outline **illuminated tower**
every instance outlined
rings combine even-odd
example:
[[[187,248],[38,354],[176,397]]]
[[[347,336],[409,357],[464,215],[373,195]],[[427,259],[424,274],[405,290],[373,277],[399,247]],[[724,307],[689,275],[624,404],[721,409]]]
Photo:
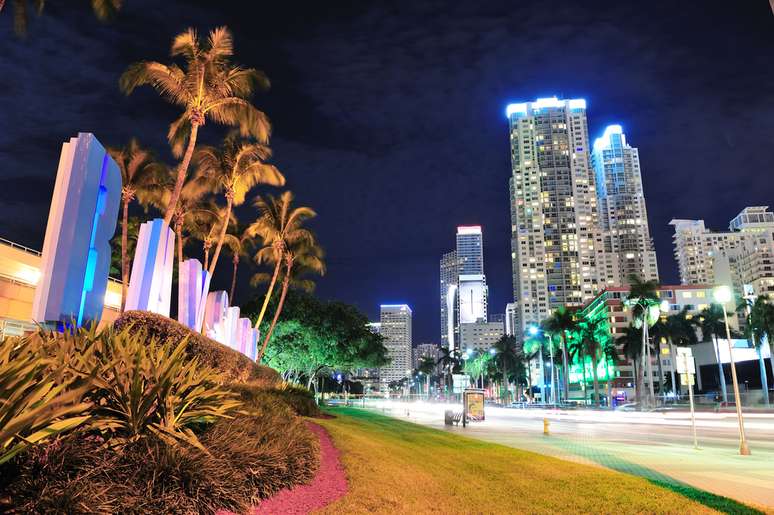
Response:
[[[379,332],[384,338],[384,344],[388,352],[389,364],[380,369],[380,381],[385,384],[408,376],[411,372],[412,334],[412,312],[409,306],[404,304],[396,305],[380,305],[380,321]]]
[[[554,308],[563,305],[579,305],[592,298],[605,279],[597,267],[597,261],[603,258],[597,216],[597,204],[594,176],[591,166],[586,115],[586,103],[584,99],[561,100],[555,97],[509,105],[506,111],[509,123],[512,165],[512,175],[510,179],[511,207],[513,284],[514,300],[518,306],[516,336],[520,337],[527,323],[544,321]]]
[[[612,281],[617,285],[630,285],[630,276],[634,274],[645,280],[658,280],[658,274],[655,250],[649,232],[647,213],[643,190],[638,150],[629,145],[620,125],[610,125],[605,130],[603,135],[595,140],[593,147],[592,162],[595,172],[600,224],[605,251],[612,254],[615,273]]]
[[[458,333],[457,318],[458,320],[456,291],[458,286],[459,264],[456,250],[443,254],[440,263],[440,295],[441,347],[448,347],[451,341],[453,349],[454,346],[455,334]]]

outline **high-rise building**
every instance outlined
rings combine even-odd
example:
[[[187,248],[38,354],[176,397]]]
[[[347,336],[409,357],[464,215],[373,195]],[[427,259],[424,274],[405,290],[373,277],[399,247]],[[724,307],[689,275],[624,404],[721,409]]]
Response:
[[[593,147],[592,162],[595,172],[599,219],[604,252],[611,258],[604,262],[608,267],[604,274],[609,285],[630,285],[630,276],[635,275],[644,280],[658,280],[658,274],[655,251],[649,231],[647,213],[643,190],[638,149],[629,145],[620,125],[610,125],[605,130],[603,135],[595,140]]]
[[[460,324],[465,323],[487,322],[488,289],[484,272],[482,231],[480,226],[458,226],[456,237],[456,249],[443,255],[440,264],[441,336],[441,342],[443,346],[460,349]]]
[[[768,206],[755,206],[746,208],[730,221],[728,231],[712,231],[706,228],[703,220],[674,219],[669,223],[676,229],[673,238],[674,252],[680,273],[681,282],[687,284],[726,284],[733,287],[737,295],[745,294],[744,285],[749,285],[755,295],[769,294],[774,293],[774,213],[768,211]]]
[[[459,265],[456,250],[443,254],[440,264],[440,296],[441,346],[448,347],[451,340],[453,348],[453,341],[458,338],[455,335],[458,329],[456,322],[458,318],[456,292],[458,287]]]
[[[504,321],[504,327],[505,335],[510,336],[515,336],[518,325],[518,305],[512,302],[506,304],[506,309]]]
[[[408,376],[411,370],[412,346],[412,312],[408,305],[403,304],[395,305],[380,305],[380,323],[379,332],[384,338],[384,344],[387,349],[390,363],[380,369],[380,381],[384,384],[401,379]]]
[[[440,356],[440,347],[434,343],[421,343],[412,349],[412,368],[417,369],[422,358],[429,358],[437,363]]]
[[[504,334],[504,324],[501,322],[490,322],[481,321],[474,323],[464,323],[460,324],[460,329],[461,353],[471,350],[478,352],[488,352]]]
[[[605,262],[598,269],[598,260],[607,261],[598,227],[597,200],[594,175],[591,165],[585,99],[560,100],[554,97],[524,103],[510,104],[506,111],[509,123],[512,165],[512,174],[510,178],[513,282],[514,298],[518,308],[516,336],[520,338],[527,324],[539,322],[548,317],[553,308],[563,305],[581,305],[595,295],[607,281]]]

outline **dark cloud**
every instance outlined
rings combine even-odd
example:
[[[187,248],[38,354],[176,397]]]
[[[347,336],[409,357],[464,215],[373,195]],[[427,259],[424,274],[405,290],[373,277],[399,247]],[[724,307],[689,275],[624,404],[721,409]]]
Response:
[[[116,79],[128,63],[141,59],[165,59],[172,35],[191,25],[203,30],[225,23],[234,29],[238,62],[265,70],[272,80],[272,91],[255,99],[273,120],[276,163],[286,173],[299,201],[315,208],[321,215],[314,225],[329,252],[329,274],[319,285],[320,295],[354,302],[375,318],[379,302],[407,302],[414,307],[416,340],[438,339],[438,258],[454,244],[455,225],[477,223],[484,225],[486,267],[494,311],[502,311],[511,294],[508,197],[509,155],[504,106],[509,102],[551,95],[587,98],[592,138],[609,123],[622,123],[632,145],[639,146],[651,224],[664,281],[677,280],[668,224],[672,217],[702,218],[718,229],[746,205],[768,204],[774,190],[769,178],[774,120],[770,58],[774,49],[774,20],[766,3],[737,2],[732,10],[721,2],[458,2],[454,1],[297,3],[250,8],[236,2],[131,1],[112,26],[95,22],[85,5],[68,10],[56,3],[31,25],[29,38],[22,42],[11,37],[9,16],[0,14],[0,37],[5,43],[0,62],[0,178],[31,191],[18,196],[0,192],[0,235],[40,248],[46,214],[61,142],[80,130],[94,131],[105,144],[121,144],[134,134],[168,158],[163,135],[176,112],[147,90],[126,98],[117,90]],[[215,142],[223,132],[209,124],[202,133],[205,141]]]

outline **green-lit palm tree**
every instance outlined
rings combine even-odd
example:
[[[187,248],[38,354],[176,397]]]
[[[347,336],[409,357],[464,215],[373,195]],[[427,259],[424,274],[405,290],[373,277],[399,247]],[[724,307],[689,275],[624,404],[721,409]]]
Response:
[[[569,399],[569,385],[568,342],[568,334],[577,330],[577,322],[573,313],[562,306],[556,309],[549,318],[543,321],[541,325],[547,333],[560,335],[562,343],[562,369],[564,397],[566,401]]]
[[[504,335],[494,344],[493,348],[495,351],[495,364],[500,368],[505,385],[506,391],[507,402],[512,402],[512,397],[510,387],[509,372],[515,372],[518,364],[518,355],[516,338],[514,336]]]
[[[305,289],[310,281],[302,276],[308,274],[324,275],[326,268],[323,259],[324,252],[315,239],[310,239],[300,239],[293,242],[286,242],[281,258],[284,263],[282,283],[282,288],[277,306],[271,323],[267,331],[261,348],[255,361],[260,362],[271,337],[282,310],[289,286],[294,283]]]
[[[580,336],[579,341],[580,353],[584,362],[584,372],[585,370],[585,356],[589,356],[592,364],[592,374],[595,402],[596,407],[600,407],[599,387],[597,365],[599,359],[603,349],[607,342],[608,336],[608,330],[606,322],[602,317],[580,321]]]
[[[137,86],[150,85],[169,102],[182,108],[184,112],[169,126],[168,139],[175,157],[182,158],[177,170],[176,179],[165,212],[164,219],[167,224],[171,223],[181,195],[196,144],[199,129],[209,120],[225,125],[238,127],[240,134],[244,137],[252,136],[261,144],[267,145],[270,133],[270,124],[266,116],[248,101],[256,89],[269,89],[269,80],[263,73],[251,68],[245,68],[232,64],[233,48],[232,35],[226,27],[219,27],[209,33],[208,41],[202,42],[194,29],[190,28],[174,38],[170,53],[173,58],[182,57],[183,66],[152,61],[144,61],[130,65],[120,78],[120,87],[128,96]]]
[[[129,206],[135,199],[145,206],[152,201],[152,196],[159,184],[168,174],[166,166],[156,160],[151,152],[141,147],[137,140],[133,138],[124,148],[109,148],[108,151],[120,170],[122,180],[121,201],[122,206],[121,237],[121,267],[122,289],[121,311],[123,312],[125,305],[130,274],[130,261],[128,249]]]
[[[642,377],[638,369],[638,363],[641,359],[642,353],[642,329],[632,325],[623,329],[623,334],[617,338],[617,342],[622,348],[623,354],[629,359],[632,364],[634,377],[635,395],[635,399],[638,406],[641,406],[643,386]]]
[[[285,178],[274,166],[264,162],[272,155],[268,146],[243,139],[236,131],[232,131],[224,140],[221,147],[203,146],[196,151],[194,159],[198,166],[198,176],[206,181],[211,191],[223,193],[226,202],[225,217],[230,217],[233,207],[242,205],[245,201],[248,193],[259,184],[281,186],[285,185]],[[210,276],[214,275],[218,260],[227,232],[227,224],[221,224],[220,232],[217,237],[215,250],[209,265]]]
[[[691,319],[701,330],[703,341],[712,341],[717,364],[723,402],[727,403],[728,399],[725,375],[719,352],[719,338],[725,337],[725,321],[723,311],[721,306],[713,303],[700,312],[699,316],[695,317]]]
[[[618,362],[618,349],[615,340],[608,335],[606,343],[602,347],[601,351],[606,367],[606,387],[608,402],[608,408],[613,409],[613,398],[611,385],[613,372],[610,367],[610,363],[614,364]]]
[[[260,311],[255,325],[259,327],[263,319],[283,263],[283,258],[286,249],[290,246],[305,242],[314,244],[314,238],[311,232],[303,226],[306,221],[317,215],[310,207],[293,207],[294,196],[291,192],[285,191],[278,198],[268,194],[265,198],[258,196],[254,201],[254,205],[259,213],[258,218],[248,227],[247,232],[250,237],[260,239],[260,247],[255,255],[255,260],[258,265],[269,263],[274,265],[273,273]],[[251,281],[254,285],[262,281],[263,275],[255,275]]]
[[[642,382],[643,388],[645,374],[647,373],[649,389],[646,405],[650,406],[653,402],[654,395],[652,367],[648,345],[649,339],[649,328],[658,320],[660,300],[658,294],[658,282],[654,280],[645,280],[634,274],[629,277],[630,285],[630,290],[625,303],[630,307],[636,326],[642,326],[642,364],[640,373],[643,377]]]

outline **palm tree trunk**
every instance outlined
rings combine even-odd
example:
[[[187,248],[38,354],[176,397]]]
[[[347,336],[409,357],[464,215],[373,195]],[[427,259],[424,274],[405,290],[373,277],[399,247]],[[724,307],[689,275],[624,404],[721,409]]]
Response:
[[[182,215],[177,218],[175,225],[175,229],[177,242],[178,256],[178,275],[180,272],[180,267],[182,266],[183,258],[182,218]]]
[[[641,393],[643,384],[642,383],[642,379],[638,369],[637,363],[638,359],[636,358],[632,358],[632,362],[635,380],[634,382],[635,394],[635,401],[639,409],[643,408],[642,407],[642,397]]]
[[[123,201],[122,227],[121,246],[121,257],[122,279],[122,294],[120,312],[124,311],[128,291],[129,273],[128,246],[128,209],[129,201],[127,199]]]
[[[720,359],[719,352],[717,337],[714,335],[712,336],[717,365],[718,363],[720,385],[722,390],[722,395],[723,403],[728,403],[727,389],[726,384],[723,366]]]
[[[172,195],[166,208],[164,219],[165,223],[169,226],[175,211],[178,202],[191,160],[196,143],[198,132],[199,124],[191,121],[191,132],[189,136],[189,141],[183,159],[178,168],[178,173]]]
[[[582,351],[580,354],[580,359],[582,370],[582,380],[583,378],[582,390],[584,398],[584,405],[586,405],[587,397],[586,391],[587,381],[587,377],[585,363],[586,365],[585,359],[585,355]]]
[[[591,356],[592,362],[592,366],[593,384],[595,400],[596,408],[600,408],[599,389],[597,367],[596,351]]]
[[[260,323],[261,325],[263,319],[271,296],[276,283],[282,262],[282,256],[277,254],[275,267],[271,281],[266,293],[256,324],[255,328],[260,328]]]
[[[230,219],[231,212],[233,205],[233,192],[227,192],[226,196],[227,204],[226,208],[225,219],[223,220],[221,230],[216,247],[208,270],[211,278],[213,276],[222,247],[224,242],[228,227],[228,223]]]
[[[562,372],[563,378],[563,385],[565,401],[569,401],[569,371],[567,349],[566,333],[562,330],[562,350],[563,368]]]
[[[282,310],[288,289],[292,265],[292,260],[287,259],[286,274],[283,280],[282,290],[278,305],[275,312],[272,322],[268,330],[260,352],[256,360],[259,364],[268,344],[279,317]]]
[[[647,357],[647,346],[648,342],[647,319],[646,315],[643,315],[642,332],[641,366],[640,373],[642,377],[642,392],[640,392],[640,399],[649,404],[650,400],[648,396],[642,394],[646,394],[645,385],[645,374],[648,367],[646,363]],[[649,381],[652,382],[652,376]],[[639,408],[642,409],[642,404]]]
[[[658,365],[658,387],[659,395],[663,404],[664,401],[663,388],[664,379],[662,362],[661,355],[661,342],[659,342],[657,346],[656,352],[656,356]]]
[[[206,242],[203,246],[204,256],[204,269],[208,271],[209,265],[209,251],[210,247]]]
[[[765,363],[762,353],[762,344],[757,347],[759,359],[759,365],[760,369],[762,390],[764,406],[769,407],[768,388],[768,384]]]
[[[235,255],[233,259],[233,267],[231,287],[230,292],[229,299],[230,303],[233,303],[234,294],[236,283],[237,274],[237,270],[239,262],[239,256]]]

